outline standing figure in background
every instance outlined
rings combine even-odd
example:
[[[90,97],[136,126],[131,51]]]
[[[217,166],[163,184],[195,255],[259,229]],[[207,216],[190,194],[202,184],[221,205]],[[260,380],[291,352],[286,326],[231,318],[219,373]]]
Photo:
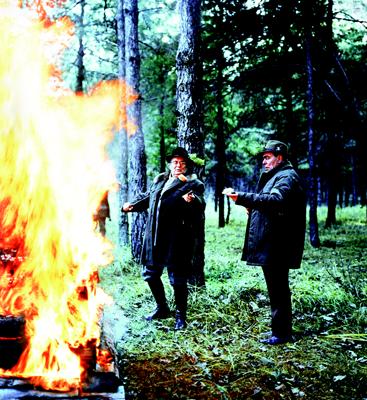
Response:
[[[145,317],[148,321],[168,318],[170,314],[161,277],[164,267],[167,267],[170,284],[173,286],[176,309],[176,315],[175,330],[186,328],[186,318],[188,294],[188,288],[187,281],[192,272],[192,263],[199,230],[197,226],[202,219],[205,208],[204,193],[204,185],[192,171],[193,164],[186,150],[178,146],[167,159],[169,163],[169,171],[156,176],[148,192],[140,196],[132,202],[125,203],[122,208],[123,212],[136,212],[148,210],[148,218],[145,233],[141,261],[143,265],[143,278],[148,283],[156,303],[156,308],[151,315]]]
[[[288,160],[288,146],[282,142],[271,139],[260,153],[264,169],[261,175],[255,192],[236,192],[229,187],[222,192],[231,198],[238,205],[246,207],[248,212],[248,219],[242,259],[249,265],[261,266],[265,279],[270,300],[272,333],[270,337],[262,340],[263,343],[274,345],[288,342],[292,340],[292,318],[291,295],[289,284],[289,270],[300,268],[304,245],[306,214],[306,195],[300,178]]]
[[[94,215],[94,221],[96,221],[98,225],[99,230],[102,236],[106,236],[106,219],[109,218],[110,220],[110,210],[108,198],[108,191],[106,191]]]

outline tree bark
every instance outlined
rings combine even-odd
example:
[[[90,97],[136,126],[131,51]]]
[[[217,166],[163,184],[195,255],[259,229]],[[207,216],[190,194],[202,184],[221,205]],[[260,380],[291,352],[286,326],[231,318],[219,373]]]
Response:
[[[226,224],[228,224],[230,219],[231,207],[230,198],[227,196],[226,195],[227,199],[227,209],[226,222],[225,220]]]
[[[221,49],[218,49],[217,60],[216,98],[217,114],[216,116],[217,128],[215,148],[216,159],[217,163],[216,168],[216,196],[218,200],[218,227],[221,228],[225,226],[224,207],[224,196],[222,193],[225,183],[225,172],[226,168],[225,151],[225,133],[223,111],[223,80],[224,58]]]
[[[130,91],[138,94],[138,98],[132,103],[127,105],[127,117],[129,122],[127,131],[128,135],[129,159],[129,196],[132,200],[147,190],[146,163],[146,158],[144,138],[142,129],[141,108],[141,97],[139,96],[140,74],[140,57],[138,43],[138,4],[137,0],[125,0],[125,37],[126,71],[127,95],[131,94]],[[142,249],[143,234],[147,216],[145,211],[140,213],[132,213],[131,222],[131,249],[134,260],[139,261]]]
[[[201,0],[178,0],[178,7],[180,18],[180,32],[178,48],[176,58],[177,80],[176,95],[177,119],[177,128],[178,144],[186,149],[191,154],[195,153],[200,158],[204,159],[204,142],[202,125],[201,98],[201,81],[202,73],[199,58],[200,23],[201,13]],[[194,256],[193,273],[189,280],[190,283],[196,286],[205,286],[204,267],[205,218],[204,217],[200,224],[199,242],[196,247]],[[203,167],[199,167],[195,169],[199,176],[202,175]]]
[[[177,108],[177,123],[178,141],[179,145],[186,148],[189,153],[195,153],[200,157],[204,158],[204,142],[202,126],[201,95],[201,66],[199,61],[200,9],[200,0],[179,0],[178,4],[180,17],[180,36],[176,58],[177,78],[176,98]]]
[[[121,86],[120,97],[120,108],[121,112],[120,123],[120,129],[118,133],[120,154],[118,170],[118,180],[119,184],[118,201],[119,216],[118,223],[118,237],[119,245],[129,245],[129,230],[128,217],[126,213],[120,211],[124,203],[128,201],[128,146],[126,126],[126,103],[127,105],[125,79],[126,75],[125,56],[125,31],[124,8],[124,0],[118,0],[116,21],[117,25],[117,38],[118,52],[119,78]]]
[[[330,101],[327,105],[327,113],[329,122],[328,126],[330,131],[327,136],[326,155],[326,176],[328,192],[327,198],[328,202],[327,215],[325,223],[326,228],[336,224],[337,185],[338,180],[340,173],[340,163],[336,162],[334,157],[328,157],[327,154],[338,154],[338,131],[334,122],[336,109],[335,111],[334,102]],[[333,35],[333,0],[328,0],[327,7],[327,18],[326,22],[328,38],[326,45],[327,57],[326,67],[328,68],[327,75],[332,70],[334,57],[333,57],[335,46]]]
[[[335,161],[334,157],[328,157],[326,161],[326,167],[327,189],[328,189],[327,196],[327,215],[325,223],[325,227],[329,228],[331,226],[336,224],[336,216],[337,194],[337,182],[340,181],[340,176],[338,166]],[[341,154],[340,149],[336,146],[335,139],[336,134],[331,132],[331,137],[328,141],[326,148],[326,154]]]
[[[350,150],[352,151],[351,159],[351,186],[352,200],[352,204],[353,206],[357,205],[358,198],[357,191],[357,172],[355,152],[354,148]],[[366,204],[362,200],[362,205]],[[363,191],[363,187],[362,185],[362,189]]]
[[[79,4],[80,4],[81,11],[78,22],[78,39],[79,45],[77,57],[77,74],[75,91],[78,93],[83,93],[83,86],[85,78],[84,54],[84,44],[83,40],[84,36],[84,18],[85,4],[85,0],[81,0]]]
[[[311,51],[312,29],[311,22],[311,17],[309,14],[310,9],[312,10],[311,6],[306,5],[304,10],[305,24],[305,38],[306,60],[307,82],[307,89],[306,93],[307,101],[308,136],[308,149],[309,171],[309,217],[310,239],[311,245],[316,248],[320,246],[320,242],[318,229],[317,206],[317,179],[315,157],[315,140],[314,123],[315,117],[313,91],[313,69]]]
[[[164,92],[160,99],[159,109],[160,123],[160,129],[159,127],[160,135],[160,166],[160,172],[164,172],[166,169],[166,154],[165,137],[164,116],[164,112],[165,100],[166,96]],[[163,79],[162,81],[162,86],[163,84]]]

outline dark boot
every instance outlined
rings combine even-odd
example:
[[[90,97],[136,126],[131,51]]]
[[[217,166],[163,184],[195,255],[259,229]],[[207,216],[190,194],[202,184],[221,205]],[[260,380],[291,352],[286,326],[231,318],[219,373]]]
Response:
[[[181,330],[187,327],[186,319],[186,314],[181,311],[177,310],[176,313],[176,320],[174,329],[177,330]]]
[[[176,315],[175,330],[180,330],[186,328],[187,324],[186,323],[187,301],[188,296],[188,292],[187,285],[174,285],[174,292],[176,307]]]
[[[170,313],[167,303],[165,295],[164,287],[162,281],[159,279],[147,281],[157,305],[156,309],[150,315],[146,316],[146,320],[149,321],[159,319],[164,319],[169,317]]]

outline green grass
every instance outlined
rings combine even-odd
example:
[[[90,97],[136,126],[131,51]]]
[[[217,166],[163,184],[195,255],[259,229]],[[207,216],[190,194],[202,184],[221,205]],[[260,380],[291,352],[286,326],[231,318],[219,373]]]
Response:
[[[101,271],[101,284],[115,301],[115,317],[120,323],[117,345],[127,399],[242,399],[247,398],[270,399],[367,399],[367,257],[366,253],[367,233],[365,209],[356,207],[337,210],[338,224],[327,230],[323,228],[325,209],[320,209],[320,238],[323,245],[320,249],[311,248],[307,240],[302,268],[291,272],[291,284],[296,342],[270,348],[259,343],[261,333],[269,330],[269,305],[261,269],[247,266],[240,260],[245,231],[246,217],[241,207],[232,207],[231,223],[222,229],[217,229],[217,218],[209,205],[207,212],[206,229],[206,289],[192,289],[189,301],[188,327],[185,331],[175,332],[173,318],[161,322],[147,323],[143,317],[155,307],[147,286],[140,277],[140,266],[131,261],[129,249],[118,249],[115,262]],[[172,293],[165,274],[164,280],[170,305],[174,307]],[[113,223],[108,226],[109,237],[115,237]]]

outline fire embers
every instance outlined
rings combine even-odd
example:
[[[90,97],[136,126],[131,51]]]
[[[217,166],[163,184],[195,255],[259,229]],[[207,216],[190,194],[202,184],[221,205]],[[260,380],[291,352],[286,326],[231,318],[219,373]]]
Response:
[[[0,368],[6,370],[13,368],[17,363],[20,357],[26,346],[27,342],[25,335],[25,319],[21,316],[12,316],[0,316]]]
[[[24,257],[17,255],[18,251],[15,249],[0,249],[0,289],[4,288],[5,289],[11,287],[15,285],[14,278],[14,273],[24,260]]]

